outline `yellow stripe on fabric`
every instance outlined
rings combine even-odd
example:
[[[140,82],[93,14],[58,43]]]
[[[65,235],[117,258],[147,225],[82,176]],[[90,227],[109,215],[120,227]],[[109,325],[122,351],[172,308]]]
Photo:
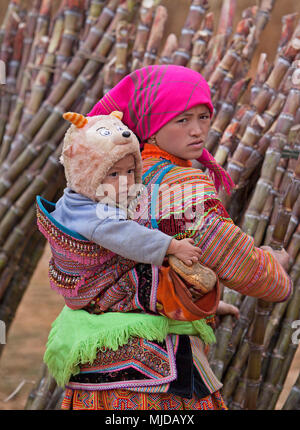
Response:
[[[106,94],[106,98],[109,99],[109,100],[112,105],[113,107],[114,105],[114,109],[118,111],[121,111],[120,107],[118,105],[114,99],[112,97],[109,92],[107,93]]]

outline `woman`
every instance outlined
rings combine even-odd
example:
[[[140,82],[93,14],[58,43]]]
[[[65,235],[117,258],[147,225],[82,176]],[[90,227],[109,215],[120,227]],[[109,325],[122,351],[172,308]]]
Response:
[[[292,283],[282,266],[287,263],[288,256],[285,251],[275,252],[268,248],[264,250],[254,247],[253,239],[242,232],[232,221],[223,206],[216,191],[221,185],[229,192],[233,184],[227,174],[204,148],[213,110],[208,85],[201,75],[185,67],[169,65],[165,66],[151,66],[138,70],[127,76],[98,102],[89,115],[107,114],[116,110],[124,112],[123,121],[141,140],[144,175],[143,180],[151,197],[150,220],[153,227],[177,238],[191,237],[202,251],[201,262],[214,270],[223,284],[244,294],[275,302],[286,300],[291,293]],[[168,335],[164,341],[149,342],[141,338],[134,338],[116,351],[100,351],[94,363],[82,365],[80,374],[70,379],[62,408],[123,409],[226,409],[219,390],[222,386],[210,369],[204,350],[204,346],[199,337],[187,334],[180,335]],[[150,312],[163,313],[171,318],[176,294],[167,283],[154,294],[150,284],[145,283],[142,287]],[[199,169],[193,168],[191,162],[197,158],[211,173],[213,181]],[[209,304],[202,301],[198,306],[209,310]]]

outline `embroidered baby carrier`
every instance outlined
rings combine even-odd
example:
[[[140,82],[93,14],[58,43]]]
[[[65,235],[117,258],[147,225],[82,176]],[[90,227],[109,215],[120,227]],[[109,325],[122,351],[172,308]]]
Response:
[[[137,279],[129,270],[134,267],[135,262],[120,257],[108,250],[86,239],[76,232],[70,230],[59,223],[50,215],[55,208],[55,204],[47,201],[38,195],[36,204],[37,212],[37,224],[39,229],[49,242],[52,255],[49,264],[49,278],[51,287],[65,298],[66,304],[73,309],[81,309],[85,307],[102,292],[117,283],[120,286],[131,285],[131,296],[127,290],[127,300],[125,292],[120,289],[106,297],[99,306],[99,312],[110,308],[117,311],[123,310],[128,311],[136,307],[133,300]]]

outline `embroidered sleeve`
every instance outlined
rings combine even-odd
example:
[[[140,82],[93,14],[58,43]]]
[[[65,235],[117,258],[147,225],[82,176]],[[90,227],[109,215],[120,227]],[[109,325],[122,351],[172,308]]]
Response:
[[[224,285],[246,295],[262,298],[268,301],[277,302],[283,301],[287,299],[291,293],[292,289],[292,284],[291,280],[282,267],[274,258],[270,253],[254,246],[254,240],[246,234],[230,220],[212,214],[206,218],[202,227],[195,235],[194,239],[203,252],[201,258],[202,262],[215,271]]]

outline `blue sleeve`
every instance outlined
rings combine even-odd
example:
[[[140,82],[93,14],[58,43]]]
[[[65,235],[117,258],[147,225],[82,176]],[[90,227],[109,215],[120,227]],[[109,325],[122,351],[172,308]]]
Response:
[[[117,208],[113,208],[99,203],[98,204],[82,196],[74,195],[66,195],[65,198],[58,202],[53,215],[60,223],[73,230],[79,233],[87,239],[123,257],[138,262],[161,266],[172,238],[158,230],[152,230],[140,225],[136,222],[131,220],[127,220],[124,212]]]
[[[138,224],[137,222],[129,220],[117,220],[110,218],[106,218],[99,222],[91,235],[90,240],[126,258],[139,262],[161,266],[171,241],[172,237],[165,234],[157,230],[152,230]]]

